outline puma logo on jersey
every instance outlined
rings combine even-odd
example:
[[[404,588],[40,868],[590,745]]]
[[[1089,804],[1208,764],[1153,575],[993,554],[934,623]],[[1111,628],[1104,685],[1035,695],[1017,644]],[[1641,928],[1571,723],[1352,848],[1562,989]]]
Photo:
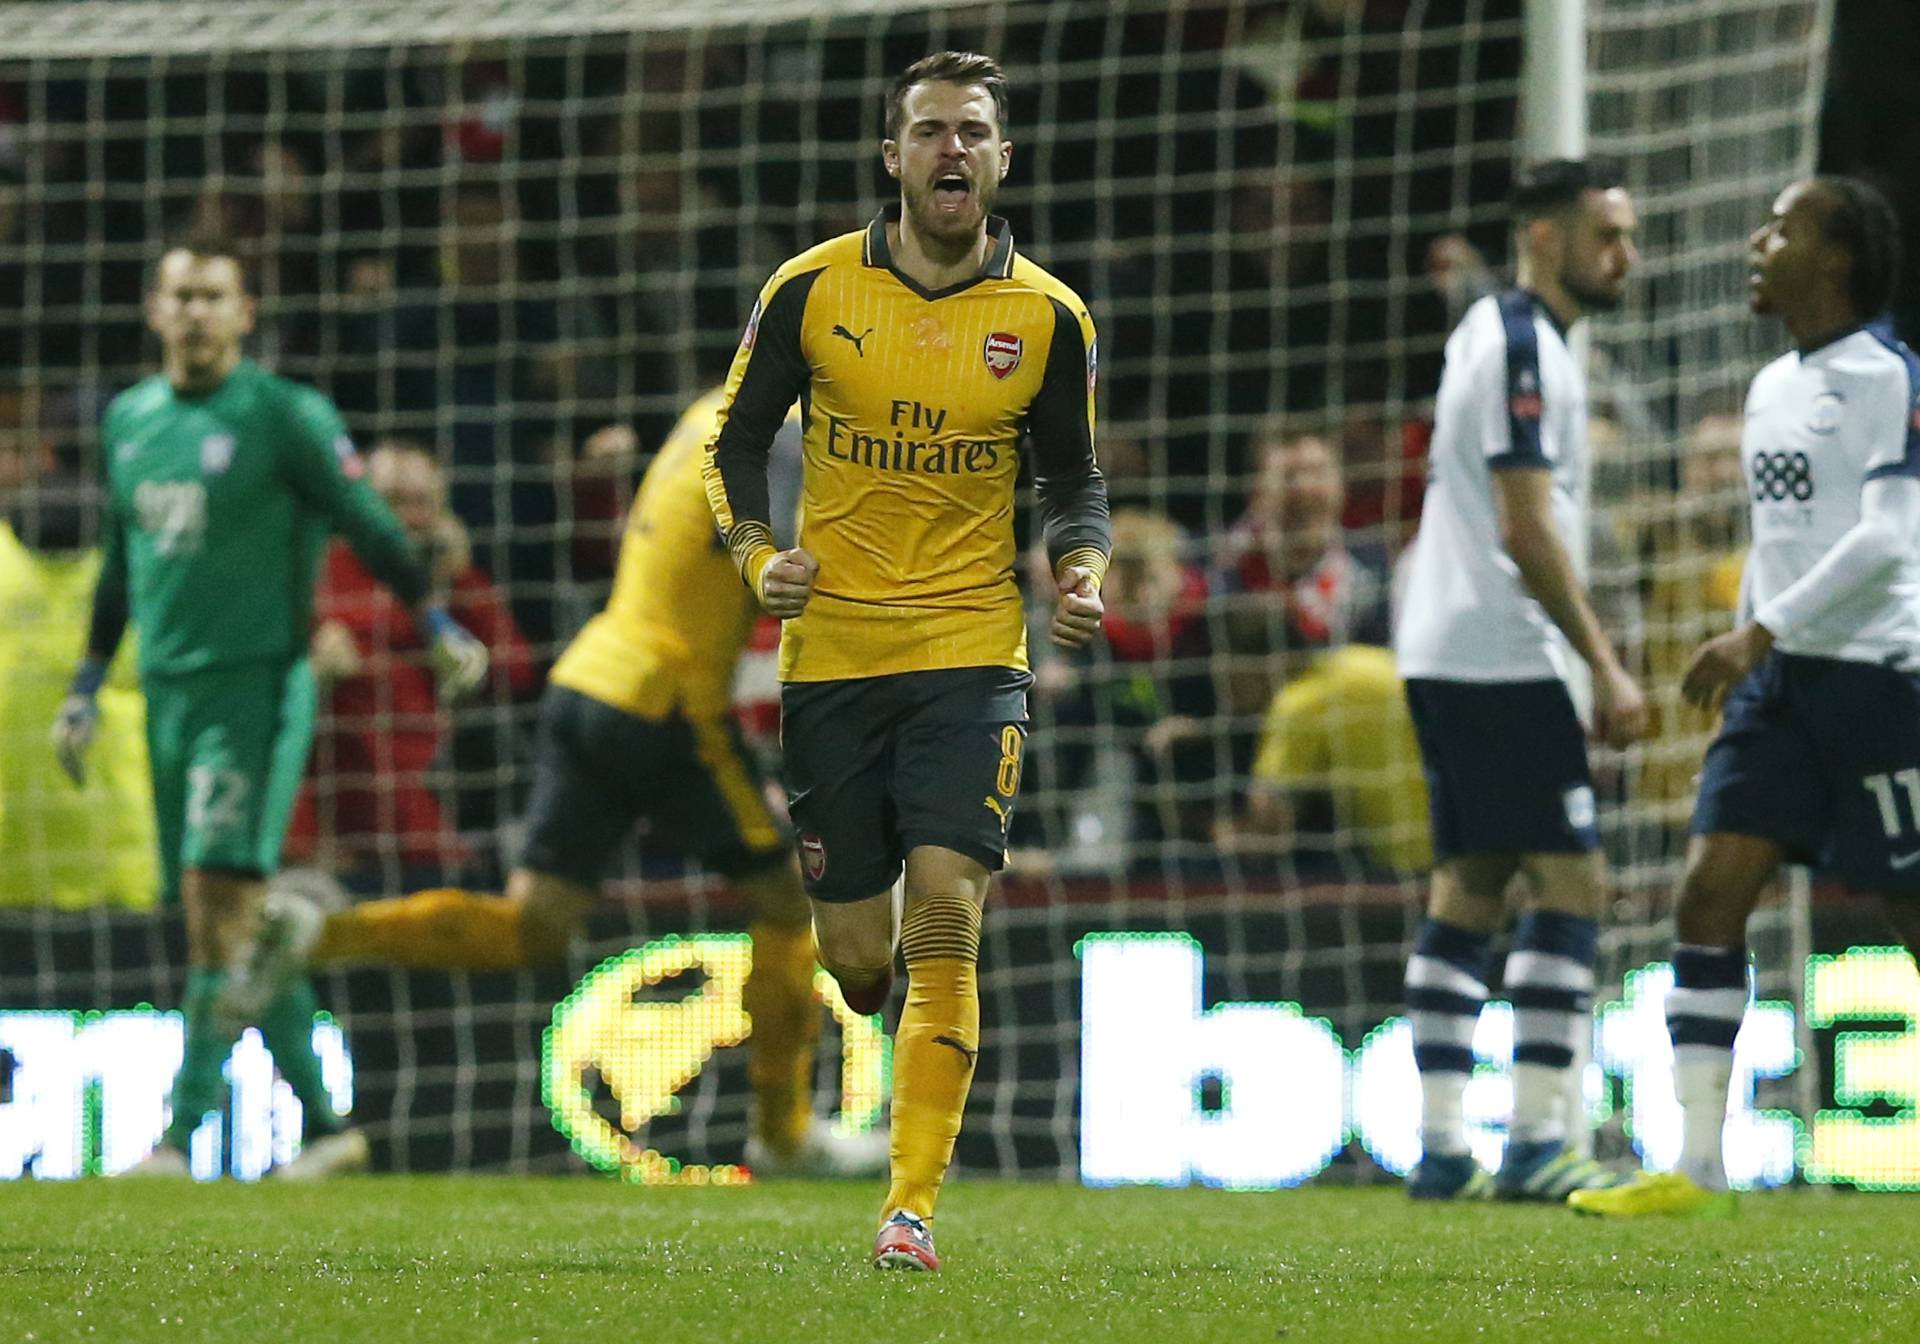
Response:
[[[832,329],[831,334],[843,338],[853,345],[860,357],[864,358],[863,340],[875,330],[871,326],[856,337],[849,329],[842,325],[836,324]]]
[[[1009,815],[997,799],[990,794],[984,798],[985,806],[991,810],[999,817],[1001,826],[1004,833],[1010,822]]]

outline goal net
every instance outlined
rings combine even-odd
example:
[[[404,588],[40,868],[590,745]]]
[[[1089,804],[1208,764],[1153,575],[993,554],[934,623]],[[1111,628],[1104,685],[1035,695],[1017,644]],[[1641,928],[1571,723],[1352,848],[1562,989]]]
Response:
[[[418,2],[0,4],[0,456],[11,530],[0,545],[0,997],[0,1174],[64,1175],[125,1165],[158,1125],[178,1024],[183,938],[154,901],[137,693],[124,675],[84,794],[59,779],[44,742],[84,626],[101,406],[153,364],[139,299],[159,239],[210,226],[247,246],[261,314],[251,353],[336,399],[363,447],[416,443],[438,467],[449,520],[431,532],[443,564],[466,558],[497,600],[497,679],[482,703],[449,711],[413,698],[348,616],[353,576],[338,574],[325,715],[289,853],[375,895],[451,879],[485,886],[513,861],[529,775],[531,711],[545,666],[607,593],[625,500],[677,413],[723,375],[757,288],[784,257],[869,219],[889,195],[876,152],[886,82],[915,57],[949,46],[998,54],[1011,77],[1014,169],[999,200],[1022,248],[1088,298],[1100,328],[1101,450],[1117,513],[1110,639],[1086,661],[1040,660],[1013,863],[988,912],[982,966],[984,1049],[957,1160],[965,1169],[1066,1178],[1262,1185],[1405,1169],[1414,1132],[1399,977],[1419,909],[1424,832],[1415,765],[1379,714],[1329,725],[1320,754],[1276,745],[1289,709],[1275,698],[1346,649],[1361,683],[1384,636],[1391,567],[1416,525],[1432,396],[1449,325],[1509,264],[1502,205],[1521,129],[1522,0],[1417,3],[1083,0],[952,6],[861,0]],[[1744,316],[1741,242],[1780,185],[1810,166],[1829,15],[1825,0],[1589,4],[1592,145],[1626,161],[1644,222],[1645,276],[1626,312],[1596,324],[1595,576],[1614,638],[1639,650],[1662,709],[1655,742],[1602,763],[1601,826],[1619,878],[1589,1101],[1613,1136],[1663,1158],[1658,969],[1688,785],[1708,729],[1674,703],[1675,660],[1718,624],[1741,505],[1717,423],[1776,340]],[[640,1179],[734,1180],[746,1132],[741,901],[675,856],[672,835],[640,835],[571,965],[548,975],[445,976],[366,969],[321,978],[329,1059],[387,1169],[551,1170],[594,1164]],[[1798,965],[1814,944],[1806,910],[1767,922],[1755,1073],[1782,1079],[1760,1098],[1757,1180],[1791,1175],[1815,1099]],[[253,1041],[235,1055],[231,1112],[203,1141],[202,1168],[255,1175],[298,1133],[293,1107]],[[874,1121],[887,1061],[873,1023],[827,1008],[818,1099],[856,1128]],[[772,752],[765,648],[743,660],[742,710]],[[1505,1016],[1487,1014],[1476,1114],[1498,1110]],[[692,1063],[684,1087],[656,1087],[663,1039]]]

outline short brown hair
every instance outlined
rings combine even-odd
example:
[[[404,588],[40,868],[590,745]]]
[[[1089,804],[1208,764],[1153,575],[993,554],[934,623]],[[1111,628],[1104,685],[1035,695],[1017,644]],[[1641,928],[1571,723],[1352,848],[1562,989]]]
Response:
[[[252,249],[226,235],[203,228],[196,228],[166,243],[157,255],[150,270],[148,289],[154,290],[158,288],[160,263],[173,252],[184,252],[199,260],[225,259],[233,262],[239,274],[243,293],[252,294],[254,286]]]
[[[893,82],[887,101],[885,130],[887,139],[898,139],[904,115],[904,100],[908,90],[917,85],[932,82],[983,86],[994,102],[999,132],[1007,129],[1008,107],[1007,81],[1001,68],[993,58],[974,52],[945,51],[927,55],[906,68]]]

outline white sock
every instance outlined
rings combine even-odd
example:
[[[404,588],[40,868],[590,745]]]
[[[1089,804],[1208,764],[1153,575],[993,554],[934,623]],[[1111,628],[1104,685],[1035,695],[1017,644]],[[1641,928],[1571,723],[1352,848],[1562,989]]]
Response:
[[[1490,937],[1428,919],[1423,923],[1405,973],[1408,1011],[1422,1096],[1421,1128],[1424,1155],[1459,1156],[1469,1152],[1464,1117],[1464,1094],[1474,1069],[1472,1042],[1479,1014],[1488,994],[1484,978]]]
[[[1591,1010],[1598,925],[1593,920],[1546,911],[1530,911],[1518,924],[1504,974],[1506,993],[1514,1008],[1514,1100],[1509,1132],[1511,1141],[1533,1144],[1565,1140],[1569,1126],[1568,1100],[1571,1073],[1593,1031]]]
[[[1683,1112],[1683,1144],[1677,1170],[1708,1190],[1728,1189],[1722,1149],[1722,1141],[1732,1074],[1731,1052],[1714,1048],[1680,1047],[1675,1050],[1675,1087]]]
[[[1450,1071],[1422,1071],[1420,1077],[1422,1099],[1421,1132],[1423,1154],[1437,1156],[1460,1156],[1469,1152],[1464,1121],[1464,1093],[1471,1075]]]
[[[1561,1067],[1517,1062],[1512,1068],[1513,1090],[1513,1108],[1509,1131],[1511,1140],[1524,1143],[1564,1139],[1566,1135],[1565,1104],[1567,1096],[1567,1070]]]
[[[1675,981],[1664,1008],[1674,1049],[1676,1095],[1683,1109],[1683,1146],[1677,1170],[1708,1190],[1727,1189],[1722,1143],[1733,1064],[1734,1045],[1749,1000],[1745,949],[1681,943],[1674,950]]]

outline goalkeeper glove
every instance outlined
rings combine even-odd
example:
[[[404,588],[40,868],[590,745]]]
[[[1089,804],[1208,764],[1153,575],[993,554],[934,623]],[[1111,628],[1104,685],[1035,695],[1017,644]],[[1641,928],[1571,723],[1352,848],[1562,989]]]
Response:
[[[99,717],[97,694],[105,679],[107,666],[104,660],[89,656],[82,661],[75,673],[52,729],[52,745],[62,768],[77,787],[85,783],[85,754],[96,733]]]
[[[444,608],[434,607],[427,610],[424,617],[430,643],[430,656],[440,693],[445,697],[456,699],[476,689],[484,680],[488,672],[490,657],[486,646],[451,617]]]

